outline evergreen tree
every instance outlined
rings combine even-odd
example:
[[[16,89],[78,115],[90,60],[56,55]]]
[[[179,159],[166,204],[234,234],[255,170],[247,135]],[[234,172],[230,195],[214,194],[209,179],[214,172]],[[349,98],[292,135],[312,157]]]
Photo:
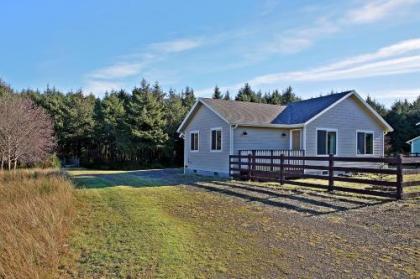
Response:
[[[165,130],[166,123],[164,102],[163,102],[164,94],[157,83],[151,89],[149,84],[143,79],[139,88],[133,88],[132,97],[128,107],[128,125],[133,144],[137,147],[137,152],[139,157],[144,158],[146,164],[159,159],[154,156],[157,150],[161,149],[168,139],[168,136]]]
[[[384,105],[381,104],[374,99],[372,99],[369,95],[366,99],[366,102],[377,112],[383,117],[385,117],[386,116],[388,112]]]
[[[245,83],[244,87],[239,90],[237,95],[235,98],[236,101],[241,101],[254,102],[258,102],[258,99],[256,93],[253,91],[248,83]]]
[[[278,90],[276,89],[270,94],[271,93],[266,94],[266,96],[265,98],[267,103],[276,105],[280,105],[284,103],[283,102],[282,96]]]
[[[214,92],[212,98],[215,99],[222,99],[222,97],[223,97],[221,92],[218,86],[216,85],[214,89]]]
[[[196,100],[193,89],[187,86],[183,92],[181,93],[183,101],[183,105],[189,110],[193,105],[196,101]]]
[[[224,95],[223,99],[226,100],[231,100],[230,94],[231,93],[227,90],[225,94]]]
[[[300,98],[296,96],[296,95],[293,91],[292,87],[290,86],[289,85],[282,93],[282,105],[287,105],[287,104],[301,100]]]

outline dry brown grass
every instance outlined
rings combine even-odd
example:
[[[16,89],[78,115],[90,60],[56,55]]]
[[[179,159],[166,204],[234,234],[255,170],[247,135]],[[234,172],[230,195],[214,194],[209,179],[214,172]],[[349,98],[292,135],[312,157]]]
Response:
[[[58,277],[60,256],[64,251],[66,237],[68,234],[71,221],[74,214],[72,184],[56,170],[20,170],[15,172],[0,172],[0,278],[51,278]]]

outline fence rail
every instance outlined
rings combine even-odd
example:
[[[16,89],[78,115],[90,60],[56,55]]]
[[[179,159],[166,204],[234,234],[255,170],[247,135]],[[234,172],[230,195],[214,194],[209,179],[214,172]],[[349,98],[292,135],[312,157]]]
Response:
[[[299,151],[295,153],[280,151],[276,153],[272,150],[254,151],[256,150],[239,152],[239,155],[231,155],[229,158],[229,167],[230,176],[243,179],[266,181],[273,181],[295,185],[325,189],[329,191],[333,190],[379,196],[384,197],[390,197],[400,199],[406,197],[420,196],[420,192],[403,193],[404,187],[411,187],[420,186],[420,181],[410,181],[404,182],[404,174],[419,174],[420,170],[416,169],[404,169],[404,165],[416,163],[420,163],[420,157],[404,157],[400,155],[395,157],[368,158],[360,157],[342,157],[331,155],[323,157],[308,156],[304,156],[304,151]],[[363,178],[340,176],[336,174],[340,172],[343,173],[362,173],[377,174],[379,178]],[[337,166],[336,162],[374,163],[372,167]],[[337,186],[335,182],[354,183],[362,185],[370,185],[370,189],[358,188],[342,186]],[[327,185],[322,185],[303,181],[308,178],[328,181]],[[379,176],[384,175],[391,175],[394,180],[385,180]],[[306,172],[309,170],[317,170],[322,172],[322,174],[310,174]],[[384,168],[385,164],[390,164],[396,168]]]

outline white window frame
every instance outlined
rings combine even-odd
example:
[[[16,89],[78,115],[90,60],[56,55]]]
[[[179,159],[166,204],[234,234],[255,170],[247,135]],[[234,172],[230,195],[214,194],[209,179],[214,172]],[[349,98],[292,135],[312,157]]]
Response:
[[[189,139],[189,151],[191,152],[195,152],[193,153],[199,152],[200,142],[200,135],[199,130],[192,130],[191,132],[190,130],[189,136],[190,134]],[[191,147],[191,135],[193,134],[197,134],[198,138],[197,143],[198,143],[197,150],[192,150]]]
[[[339,146],[338,142],[339,136],[338,129],[332,128],[316,128],[315,141],[316,156],[324,157],[325,156],[329,156],[329,154],[318,154],[318,131],[335,132],[336,134],[336,151],[334,156],[338,156],[339,154]],[[328,146],[327,149],[328,151]]]
[[[355,142],[356,140],[355,148],[355,152],[356,156],[371,156],[375,154],[374,145],[375,139],[375,135],[374,131],[370,130],[356,130],[356,137]],[[370,154],[364,153],[366,154],[359,154],[358,151],[358,133],[372,134],[372,153]],[[366,141],[365,144],[365,152],[366,150]]]
[[[210,129],[210,140],[209,142],[210,152],[222,152],[223,150],[223,131],[222,127],[215,127]],[[220,131],[221,133],[221,140],[220,145],[221,149],[220,150],[216,149],[212,149],[212,132],[214,131]]]

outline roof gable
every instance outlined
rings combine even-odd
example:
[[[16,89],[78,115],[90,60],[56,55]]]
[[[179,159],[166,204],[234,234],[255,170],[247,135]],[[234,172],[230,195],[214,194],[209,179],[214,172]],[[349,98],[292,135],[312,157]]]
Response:
[[[341,93],[324,96],[316,98],[312,98],[307,100],[296,102],[289,104],[285,110],[275,119],[275,124],[293,124],[304,123],[306,122],[342,98],[353,91],[347,91]]]
[[[346,98],[354,95],[367,110],[389,131],[393,130],[391,126],[354,91],[345,91],[345,92],[323,96],[302,101],[292,103],[286,106],[257,103],[236,101],[229,101],[216,99],[202,98],[198,99],[180,126],[177,131],[181,132],[184,128],[189,118],[193,116],[193,112],[197,110],[199,105],[204,105],[226,122],[232,125],[271,127],[291,127],[302,126],[307,124],[321,115]]]
[[[267,104],[247,102],[237,101],[230,101],[214,99],[209,99],[201,99],[203,103],[207,105],[213,109],[230,123],[233,124],[262,125],[267,124],[275,124],[275,119],[279,116],[286,107],[284,106]]]

